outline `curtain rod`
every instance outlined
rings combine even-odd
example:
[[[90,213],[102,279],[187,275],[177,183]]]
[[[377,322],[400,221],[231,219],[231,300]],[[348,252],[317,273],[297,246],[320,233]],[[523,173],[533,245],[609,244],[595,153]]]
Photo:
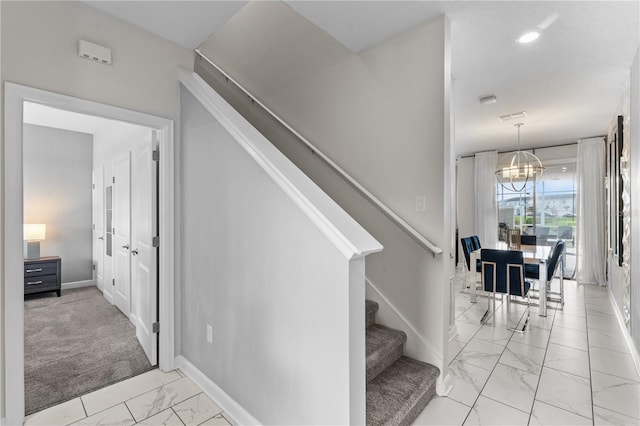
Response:
[[[574,142],[566,143],[561,144],[533,147],[521,149],[525,151],[527,150],[531,150],[535,151],[537,149],[542,149],[566,146],[577,145],[578,141]],[[582,138],[579,140],[583,140],[595,138],[606,138],[606,135],[597,135]],[[457,158],[468,158],[475,157],[475,153],[473,154],[464,155]],[[509,150],[507,151],[498,151],[498,154],[509,153],[517,150]]]

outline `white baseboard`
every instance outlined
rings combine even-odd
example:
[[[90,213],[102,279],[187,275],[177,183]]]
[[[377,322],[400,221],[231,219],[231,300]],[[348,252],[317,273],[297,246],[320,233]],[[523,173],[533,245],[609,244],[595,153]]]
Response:
[[[631,336],[624,323],[624,318],[619,308],[612,291],[610,286],[607,286],[607,292],[609,296],[610,301],[613,306],[615,314],[620,326],[623,331],[623,335],[625,339],[626,343],[634,362],[637,371],[640,376],[640,355]]]
[[[439,396],[446,396],[450,393],[453,388],[453,379],[451,375],[447,372],[446,376],[441,375],[437,378],[436,385],[436,394]]]
[[[96,284],[95,280],[82,280],[84,281],[79,281],[64,283],[61,284],[61,287],[63,290],[68,289],[78,288],[85,287],[96,286]]]
[[[455,324],[449,328],[449,337],[448,341],[450,342],[458,336],[458,333],[456,324]]]
[[[256,419],[238,403],[225,392],[187,359],[182,356],[177,356],[174,363],[175,367],[180,369],[186,376],[203,389],[205,393],[223,409],[225,416],[235,425],[260,425],[261,423]]]

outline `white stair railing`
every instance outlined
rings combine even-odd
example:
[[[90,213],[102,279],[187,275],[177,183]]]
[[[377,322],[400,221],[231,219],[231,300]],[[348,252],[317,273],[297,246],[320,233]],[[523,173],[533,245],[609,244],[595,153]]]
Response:
[[[332,169],[388,218],[401,229],[419,245],[426,250],[430,251],[433,256],[441,254],[444,250],[432,242],[420,232],[363,186],[331,159],[277,115],[267,106],[254,96],[238,82],[211,60],[202,53],[199,49],[195,49],[196,53],[225,77],[227,81],[231,82],[283,126],[293,134],[309,149]]]

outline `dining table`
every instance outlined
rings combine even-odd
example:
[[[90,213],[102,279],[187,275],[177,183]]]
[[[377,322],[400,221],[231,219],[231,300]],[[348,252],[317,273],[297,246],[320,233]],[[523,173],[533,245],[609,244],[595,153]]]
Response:
[[[547,288],[546,281],[543,277],[547,277],[547,260],[552,247],[545,245],[520,245],[519,248],[509,248],[505,242],[499,242],[492,247],[483,247],[486,248],[491,248],[499,250],[515,250],[522,251],[525,264],[535,264],[539,265],[539,276],[542,281],[539,286],[540,296],[539,310],[538,312],[539,316],[547,317]],[[470,302],[477,303],[477,297],[476,282],[468,283]],[[470,265],[476,265],[481,255],[481,248],[470,253]],[[475,277],[477,274],[469,274],[470,276]],[[473,282],[478,280],[474,277]]]

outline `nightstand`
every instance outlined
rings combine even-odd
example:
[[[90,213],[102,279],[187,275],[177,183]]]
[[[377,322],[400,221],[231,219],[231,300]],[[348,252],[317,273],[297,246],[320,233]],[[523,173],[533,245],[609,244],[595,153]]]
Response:
[[[33,259],[24,259],[24,295],[45,292],[55,291],[60,298],[61,293],[61,258],[57,256],[50,256]]]

